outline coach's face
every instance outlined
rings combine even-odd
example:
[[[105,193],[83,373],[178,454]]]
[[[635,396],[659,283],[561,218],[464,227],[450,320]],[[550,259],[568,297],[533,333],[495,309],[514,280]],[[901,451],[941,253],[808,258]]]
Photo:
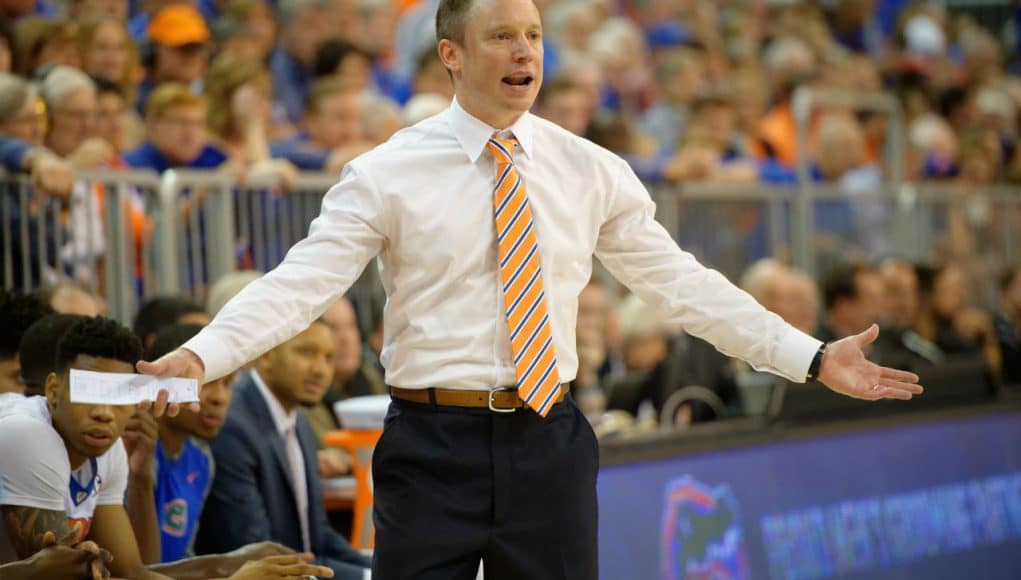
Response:
[[[444,39],[440,44],[441,59],[454,76],[456,95],[459,103],[467,112],[498,129],[506,128],[532,106],[541,85],[543,56],[542,29],[539,12],[532,0],[476,0],[465,25],[463,43]]]

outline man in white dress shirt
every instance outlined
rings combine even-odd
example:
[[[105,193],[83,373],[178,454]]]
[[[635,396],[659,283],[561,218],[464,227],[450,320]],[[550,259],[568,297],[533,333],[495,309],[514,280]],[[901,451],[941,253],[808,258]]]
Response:
[[[377,257],[387,298],[382,359],[393,400],[374,458],[376,544],[374,578],[473,578],[481,557],[487,578],[597,578],[595,484],[599,449],[590,427],[560,383],[569,383],[576,374],[575,329],[578,295],[590,278],[592,255],[669,321],[760,368],[796,381],[817,378],[837,392],[865,399],[908,398],[921,392],[916,376],[866,362],[860,347],[876,337],[876,328],[828,346],[797,330],[679,248],[654,218],[654,207],[646,190],[627,164],[616,155],[528,113],[542,81],[542,27],[533,0],[441,0],[437,18],[439,53],[455,85],[456,99],[447,111],[402,131],[376,149],[352,161],[324,200],[320,216],[279,267],[243,290],[206,329],[180,349],[152,363],[139,363],[141,372],[215,379],[296,334],[347,290],[370,260]]]

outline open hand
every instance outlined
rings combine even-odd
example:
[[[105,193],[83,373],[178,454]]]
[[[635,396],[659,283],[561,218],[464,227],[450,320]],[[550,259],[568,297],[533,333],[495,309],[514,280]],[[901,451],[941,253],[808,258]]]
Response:
[[[832,343],[827,347],[819,373],[819,380],[833,391],[855,398],[867,400],[894,399],[908,400],[924,391],[918,383],[918,376],[909,372],[880,366],[866,359],[864,355],[863,348],[877,339],[879,331],[878,325],[873,324],[870,328],[859,334],[850,336]]]
[[[330,568],[311,564],[313,554],[297,554],[273,556],[262,559],[247,562],[227,580],[256,580],[289,579],[300,580],[309,576],[332,578],[334,574]]]
[[[197,380],[200,386],[204,383],[204,364],[198,356],[187,349],[178,348],[155,361],[138,361],[137,368],[139,373],[163,377],[171,377],[192,378]],[[160,390],[156,401],[142,401],[138,406],[139,411],[150,411],[154,417],[160,417],[165,413],[169,416],[176,416],[179,411],[179,405],[168,403],[169,393],[165,390]],[[190,409],[196,412],[200,410],[199,403],[193,402]]]
[[[122,436],[129,463],[129,469],[132,474],[146,476],[150,474],[152,461],[154,457],[156,445],[158,438],[158,427],[156,419],[151,412],[137,410],[129,421]]]
[[[32,157],[28,170],[33,185],[37,190],[66,202],[69,198],[74,182],[74,171],[71,163],[49,152],[43,152]]]

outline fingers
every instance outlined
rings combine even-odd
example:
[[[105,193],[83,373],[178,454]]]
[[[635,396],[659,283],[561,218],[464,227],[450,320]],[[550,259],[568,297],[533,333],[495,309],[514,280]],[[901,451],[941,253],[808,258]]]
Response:
[[[882,379],[879,384],[883,387],[906,392],[912,395],[917,395],[922,394],[924,390],[922,386],[916,383],[911,383]]]
[[[855,341],[861,348],[875,341],[879,334],[879,328],[877,324],[873,323],[869,328],[854,337]]]
[[[311,564],[315,556],[310,553],[299,553],[264,558],[262,561],[269,565],[275,576],[281,578],[291,578],[302,579],[308,576],[332,578],[334,574],[330,568],[322,566]]]
[[[161,389],[158,393],[157,398],[152,407],[151,412],[155,417],[162,417],[167,411],[167,407],[169,403],[169,392],[165,389]]]
[[[310,562],[314,559],[314,555],[310,553],[298,553],[294,554],[285,554],[265,557],[260,561],[273,565],[285,566],[290,565],[301,564]]]
[[[41,539],[41,544],[43,548],[49,547],[55,545],[57,541],[56,535],[51,531],[46,531],[43,535]]]
[[[918,383],[919,379],[918,375],[913,373],[897,369],[886,367],[880,367],[881,379],[886,379],[908,383]]]
[[[136,366],[140,373],[165,377],[176,377],[201,378],[201,371],[203,367],[202,361],[192,352],[182,348],[178,348],[154,361],[139,361]]]
[[[924,390],[922,386],[918,384],[919,377],[914,373],[886,367],[880,367],[880,378],[878,383],[885,394],[885,398],[894,398],[904,400],[910,400],[913,396],[922,394]]]
[[[922,393],[922,387],[916,384],[891,381],[881,381],[874,386],[867,389],[863,398],[874,401],[884,399],[910,400],[916,395]]]
[[[156,418],[149,412],[136,412],[129,421],[126,430],[151,439],[157,435],[158,429],[158,424]]]
[[[283,567],[278,569],[279,578],[288,579],[303,580],[309,577],[318,577],[331,578],[335,575],[331,569],[323,566],[306,564]]]
[[[138,371],[143,374],[159,376],[169,376],[169,369],[170,365],[167,361],[167,356],[165,356],[152,362],[146,361],[139,361],[136,366]]]
[[[94,541],[85,541],[74,546],[84,557],[88,559],[88,565],[92,580],[104,580],[109,578],[110,574],[107,566],[112,560],[112,554],[108,551],[99,547]]]
[[[93,560],[90,564],[90,569],[92,576],[92,580],[105,580],[110,577],[109,572],[104,564],[98,560]]]

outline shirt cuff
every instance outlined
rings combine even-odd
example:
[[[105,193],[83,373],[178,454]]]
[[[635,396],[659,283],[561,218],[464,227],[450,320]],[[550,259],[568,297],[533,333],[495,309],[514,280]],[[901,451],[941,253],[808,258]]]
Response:
[[[791,326],[787,333],[777,346],[774,355],[773,367],[779,372],[796,382],[805,382],[811,362],[819,348],[823,343],[811,336]]]
[[[201,331],[181,347],[192,352],[202,361],[204,369],[204,376],[203,380],[207,383],[222,377],[236,369],[230,368],[230,362],[233,358],[232,354],[222,341],[218,339],[206,328]]]

